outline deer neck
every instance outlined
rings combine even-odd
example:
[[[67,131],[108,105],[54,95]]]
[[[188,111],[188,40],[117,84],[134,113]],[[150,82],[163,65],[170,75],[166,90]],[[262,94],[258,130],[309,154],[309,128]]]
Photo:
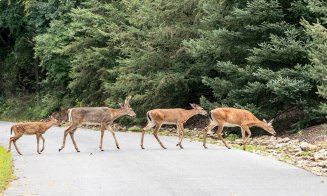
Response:
[[[45,125],[46,129],[48,129],[54,125],[55,123],[56,122],[49,120],[51,121],[46,122]]]
[[[257,121],[253,121],[249,126],[250,127],[255,126],[263,129],[267,131],[268,131],[267,126],[265,123],[259,120],[255,120]]]
[[[185,121],[186,121],[192,117],[198,114],[198,113],[196,109],[193,109],[189,110],[185,110]]]
[[[111,110],[112,116],[112,121],[113,121],[122,116],[126,115],[126,113],[124,109],[122,108],[118,109],[113,109]]]

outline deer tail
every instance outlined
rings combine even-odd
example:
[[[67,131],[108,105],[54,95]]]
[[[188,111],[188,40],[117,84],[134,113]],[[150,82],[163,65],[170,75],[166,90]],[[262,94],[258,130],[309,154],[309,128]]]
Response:
[[[152,120],[151,115],[149,110],[147,113],[147,118],[150,123]]]
[[[213,120],[212,116],[210,115],[212,115],[210,110],[209,115],[210,120]]]
[[[72,120],[72,109],[69,109],[68,112],[68,119],[70,123]]]

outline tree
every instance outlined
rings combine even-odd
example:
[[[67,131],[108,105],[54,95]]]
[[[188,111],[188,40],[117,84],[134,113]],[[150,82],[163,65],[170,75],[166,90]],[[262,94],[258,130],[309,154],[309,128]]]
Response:
[[[193,59],[189,55],[185,53],[185,49],[182,44],[183,41],[197,36],[196,26],[198,22],[196,8],[199,1],[163,1],[159,0],[151,1],[149,0],[140,2],[141,1],[123,1],[124,9],[128,17],[127,25],[123,32],[118,32],[117,37],[121,45],[118,46],[122,55],[118,62],[120,64],[109,71],[109,78],[114,78],[114,80],[107,80],[106,85],[106,90],[108,94],[108,103],[112,102],[120,97],[124,97],[129,94],[133,95],[132,106],[134,102],[136,112],[144,115],[147,110],[157,107],[184,107],[190,102],[196,102],[203,90],[199,87],[202,87],[200,74],[202,70],[193,65]]]
[[[54,88],[57,92],[56,96],[61,97],[69,93],[69,98],[73,103],[86,104],[101,104],[106,99],[107,95],[104,90],[103,82],[107,80],[108,75],[107,70],[116,65],[119,50],[115,48],[117,44],[113,34],[117,29],[119,23],[124,23],[124,15],[118,11],[117,7],[120,3],[104,3],[97,1],[89,1],[84,3],[78,8],[72,9],[68,16],[65,20],[53,20],[47,32],[36,37],[36,55],[41,61],[41,66],[47,70],[47,84],[49,88]]]
[[[210,25],[207,30],[201,31],[201,38],[185,42],[190,54],[199,58],[196,63],[206,65],[208,70],[214,70],[211,74],[203,77],[203,83],[212,89],[212,95],[202,99],[202,103],[210,107],[225,106],[249,109],[259,116],[264,118],[275,117],[277,121],[284,129],[292,125],[296,128],[306,126],[314,121],[310,116],[312,111],[316,109],[317,98],[314,94],[315,84],[308,73],[309,67],[305,65],[309,62],[307,51],[308,45],[306,35],[299,23],[301,12],[308,16],[304,2],[299,1],[253,0],[243,4],[234,3],[235,7],[228,12],[217,16],[220,11],[210,9],[207,13],[205,23]],[[218,25],[211,25],[213,20]],[[216,101],[213,105],[210,101]]]
[[[316,81],[318,85],[317,88],[317,93],[321,98],[327,99],[327,58],[326,54],[327,48],[327,31],[326,27],[327,21],[327,3],[317,0],[313,0],[309,2],[308,6],[312,12],[318,15],[320,19],[317,23],[310,24],[310,23],[304,19],[302,23],[306,29],[306,33],[311,37],[312,41],[310,44],[309,57],[311,64],[310,71],[310,75],[312,79]],[[321,112],[327,116],[327,107],[326,100],[321,100],[322,104],[321,105]]]

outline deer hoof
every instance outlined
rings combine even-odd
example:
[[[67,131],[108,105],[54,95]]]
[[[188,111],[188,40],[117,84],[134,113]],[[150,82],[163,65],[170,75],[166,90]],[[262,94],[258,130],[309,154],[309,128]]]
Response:
[[[63,149],[59,148],[59,152],[61,152],[61,150]]]
[[[145,149],[142,145],[141,148],[142,150]]]
[[[81,151],[77,150],[75,151],[79,152]]]
[[[119,148],[121,147],[117,146],[116,145],[117,149],[121,149]]]

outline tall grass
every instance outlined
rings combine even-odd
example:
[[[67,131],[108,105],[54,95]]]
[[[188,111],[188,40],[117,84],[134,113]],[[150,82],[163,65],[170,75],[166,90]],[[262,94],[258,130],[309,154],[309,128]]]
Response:
[[[12,157],[10,153],[7,153],[6,149],[0,146],[0,196],[2,192],[3,192],[7,185],[9,181],[13,179],[14,178],[13,173]]]

